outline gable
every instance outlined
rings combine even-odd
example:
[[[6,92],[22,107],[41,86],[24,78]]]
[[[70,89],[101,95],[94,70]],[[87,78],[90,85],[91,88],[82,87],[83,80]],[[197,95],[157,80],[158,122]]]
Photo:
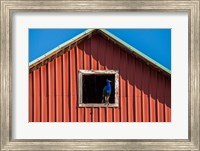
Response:
[[[149,65],[157,70],[162,72],[165,74],[170,76],[171,72],[166,68],[147,56],[128,44],[123,41],[117,37],[113,35],[107,31],[103,29],[89,29],[72,39],[60,45],[43,56],[35,60],[29,64],[29,69],[32,70],[35,68],[37,68],[51,60],[63,54],[67,51],[76,46],[83,41],[91,38],[91,46],[88,45],[87,47],[93,47],[99,51],[95,52],[100,55],[101,53],[102,52],[97,52],[103,50],[102,49],[106,50],[106,52],[107,56],[111,57],[113,57],[108,54],[110,53],[109,49],[111,48],[101,48],[103,47],[107,47],[107,45],[102,44],[107,42],[104,41],[107,41],[113,45],[109,47],[115,47],[113,46],[119,47],[120,51],[124,51],[133,57],[135,57],[139,60],[148,65]],[[99,42],[95,41],[95,37],[99,37],[98,36],[104,39]],[[104,62],[103,60],[107,60],[105,59],[107,58],[99,57],[99,61]],[[91,53],[94,49],[92,48]],[[97,54],[92,54],[94,56]],[[96,47],[100,47],[99,48],[95,48]]]

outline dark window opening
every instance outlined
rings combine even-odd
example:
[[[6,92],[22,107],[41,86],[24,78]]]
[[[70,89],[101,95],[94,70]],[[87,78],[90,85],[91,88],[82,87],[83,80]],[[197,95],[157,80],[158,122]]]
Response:
[[[82,78],[82,97],[82,103],[102,103],[102,99],[103,91],[104,86],[106,86],[106,81],[107,79],[111,81],[111,95],[109,99],[109,103],[115,103],[115,74],[84,74]]]

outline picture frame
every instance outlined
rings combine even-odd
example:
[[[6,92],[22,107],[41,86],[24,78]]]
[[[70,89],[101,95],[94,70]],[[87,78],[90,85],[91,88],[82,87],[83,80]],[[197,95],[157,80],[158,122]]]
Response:
[[[1,36],[0,67],[1,65],[0,74],[1,79],[0,84],[0,101],[1,106],[0,113],[0,130],[1,150],[199,150],[199,127],[200,129],[199,120],[199,66],[199,13],[199,0],[191,1],[190,0],[184,1],[169,0],[153,1],[148,0],[140,1],[133,0],[111,1],[102,1],[98,0],[90,1],[70,1],[66,0],[62,1],[51,1],[15,0],[1,0]],[[64,12],[68,11],[72,12],[81,11],[93,12],[95,11],[102,12],[106,11],[119,12],[133,11],[142,12],[150,12],[154,11],[159,12],[179,12],[183,11],[189,14],[188,32],[189,37],[188,42],[189,43],[188,56],[188,89],[189,87],[188,96],[189,94],[188,100],[189,104],[188,111],[189,115],[188,116],[188,139],[174,139],[150,140],[152,139],[138,140],[125,139],[117,140],[113,139],[109,140],[105,139],[103,140],[93,139],[75,140],[77,139],[63,140],[57,139],[49,140],[37,139],[31,140],[23,139],[12,139],[12,88],[12,69],[13,71],[12,62],[12,15],[17,12],[22,12],[44,12],[59,11]]]

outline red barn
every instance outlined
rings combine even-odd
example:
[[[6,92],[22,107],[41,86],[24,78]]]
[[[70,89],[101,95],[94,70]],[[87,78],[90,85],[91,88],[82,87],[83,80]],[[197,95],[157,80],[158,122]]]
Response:
[[[171,74],[169,70],[115,36],[103,29],[89,29],[84,32],[47,53],[43,56],[35,60],[29,64],[29,122],[171,122]],[[112,93],[110,97],[109,104],[102,103],[102,92],[106,79],[111,79]]]

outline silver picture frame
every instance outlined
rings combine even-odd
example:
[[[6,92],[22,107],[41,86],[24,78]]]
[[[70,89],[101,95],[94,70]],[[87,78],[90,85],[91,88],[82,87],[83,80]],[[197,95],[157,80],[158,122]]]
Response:
[[[200,0],[162,0],[156,1],[144,0],[140,1],[136,0],[93,0],[89,1],[85,0],[74,1],[68,0],[39,0],[0,0],[1,4],[0,12],[1,14],[1,23],[0,27],[1,31],[0,41],[1,39],[0,56],[0,130],[0,149],[5,151],[12,150],[199,150],[200,148],[199,144],[200,140],[199,131],[200,126],[199,123],[199,95],[200,91],[199,86],[200,85],[199,78],[200,61],[199,40],[199,4]],[[104,140],[93,139],[89,140],[86,139],[82,140],[71,139],[67,140],[58,139],[46,140],[37,139],[33,140],[12,139],[12,72],[13,68],[12,63],[12,15],[17,12],[23,12],[51,12],[55,11],[64,12],[68,11],[73,12],[81,11],[94,12],[102,12],[106,11],[119,12],[135,11],[140,12],[186,12],[189,14],[188,33],[188,42],[189,46],[188,51],[188,86],[189,90],[188,95],[188,100],[189,104],[188,111],[189,112],[188,119],[188,139],[150,139],[140,140],[142,139],[126,140],[122,139]]]

